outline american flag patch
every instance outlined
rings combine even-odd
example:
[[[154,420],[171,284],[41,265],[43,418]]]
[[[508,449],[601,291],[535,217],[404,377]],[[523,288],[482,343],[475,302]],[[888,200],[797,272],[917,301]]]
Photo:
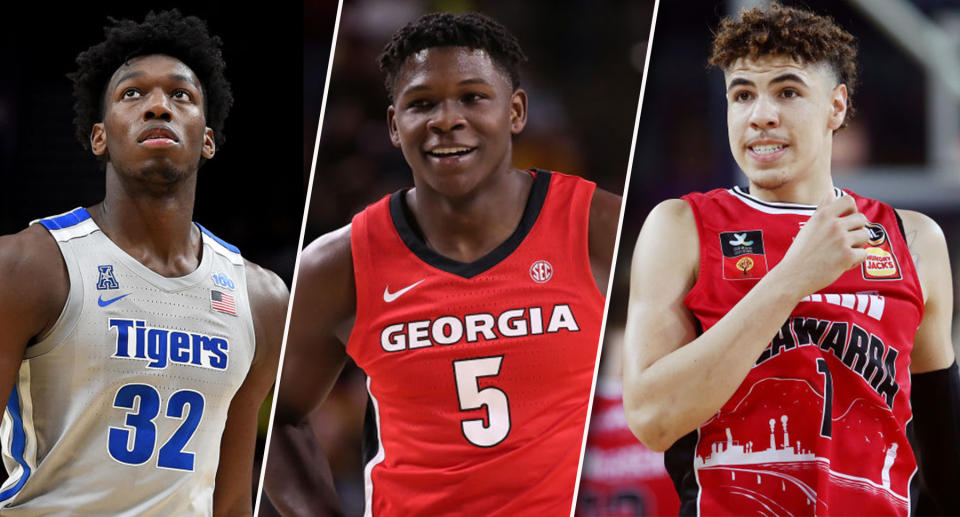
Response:
[[[235,301],[233,296],[216,290],[211,290],[211,309],[217,311],[236,316],[237,314]]]

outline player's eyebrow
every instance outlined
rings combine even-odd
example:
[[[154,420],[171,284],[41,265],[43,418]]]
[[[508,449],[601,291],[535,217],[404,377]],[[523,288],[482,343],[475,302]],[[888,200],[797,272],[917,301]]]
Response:
[[[174,73],[168,74],[167,78],[174,81],[186,83],[199,88],[199,85],[195,83],[191,77],[185,74]],[[115,85],[118,85],[128,80],[138,78],[144,76],[145,72],[141,70],[127,72],[116,79]]]
[[[773,78],[769,83],[771,85],[784,82],[797,82],[807,87],[807,83],[798,75],[794,73],[784,73]],[[755,86],[754,82],[741,77],[737,77],[732,80],[731,81],[727,88],[728,93],[733,88],[741,85],[750,86]]]

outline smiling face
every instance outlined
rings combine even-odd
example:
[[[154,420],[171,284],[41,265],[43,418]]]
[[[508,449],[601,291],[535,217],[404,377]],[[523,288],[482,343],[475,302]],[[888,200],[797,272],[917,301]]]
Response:
[[[527,103],[525,91],[513,89],[506,73],[497,67],[485,51],[463,47],[435,47],[422,50],[408,57],[397,75],[393,103],[388,109],[387,120],[392,143],[401,149],[413,172],[418,189],[426,187],[453,198],[465,195],[496,173],[510,170],[512,155],[512,136],[521,132],[525,124]]]
[[[771,200],[802,202],[816,202],[816,193],[833,184],[830,178],[830,164],[833,132],[841,126],[846,112],[846,86],[837,83],[834,73],[825,65],[800,63],[787,56],[765,56],[757,59],[739,59],[725,71],[728,134],[731,151],[737,163],[749,179],[751,188],[763,197],[766,190]]]
[[[121,174],[148,181],[167,184],[174,183],[196,172],[201,157],[212,158],[215,150],[212,130],[205,125],[203,92],[199,80],[189,67],[177,59],[164,55],[147,55],[131,59],[115,71],[105,91],[103,121],[94,125],[91,134],[91,148],[95,155],[106,155],[109,168]]]

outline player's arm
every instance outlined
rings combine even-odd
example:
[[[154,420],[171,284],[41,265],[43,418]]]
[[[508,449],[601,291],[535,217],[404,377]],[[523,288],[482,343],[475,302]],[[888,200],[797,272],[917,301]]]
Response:
[[[221,447],[214,494],[214,514],[218,516],[252,515],[252,483],[254,456],[256,445],[258,412],[276,376],[288,299],[288,289],[276,274],[246,261],[247,288],[253,320],[255,336],[255,351],[251,366],[244,381],[231,401],[221,442]]]
[[[610,270],[612,263],[621,205],[621,197],[601,189],[596,188],[591,201],[589,220],[589,251],[592,271],[598,288],[602,294],[606,295]]]
[[[356,306],[354,278],[350,245],[350,226],[319,237],[302,252],[292,311],[272,433],[264,486],[270,500],[283,515],[328,515],[341,513],[332,487],[327,460],[317,441],[312,428],[307,422],[307,416],[324,401],[340,374],[347,359],[345,347]]]
[[[643,443],[654,450],[663,451],[716,413],[737,389],[759,356],[802,297],[830,284],[844,272],[864,260],[868,233],[863,227],[867,219],[857,212],[852,198],[845,196],[840,199],[825,198],[817,211],[798,234],[782,261],[759,280],[752,290],[712,327],[698,336],[696,320],[682,302],[696,281],[699,267],[699,241],[692,208],[683,200],[668,200],[655,207],[646,220],[638,238],[632,261],[630,296],[624,346],[624,403],[628,425]]]
[[[913,424],[917,440],[921,477],[940,513],[947,515],[960,515],[960,500],[955,493],[960,484],[960,381],[951,338],[951,322],[953,310],[953,285],[945,238],[939,226],[930,218],[917,212],[897,210],[902,219],[909,248],[915,261],[924,296],[924,315],[915,337],[911,360]]]
[[[0,400],[5,406],[12,389],[28,344],[45,335],[55,324],[66,301],[69,288],[69,279],[65,264],[55,240],[42,226],[34,225],[14,235],[0,237]]]

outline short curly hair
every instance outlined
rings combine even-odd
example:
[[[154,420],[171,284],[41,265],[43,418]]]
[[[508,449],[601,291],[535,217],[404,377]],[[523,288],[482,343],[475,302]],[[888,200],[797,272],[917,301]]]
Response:
[[[85,148],[90,149],[89,138],[93,125],[103,120],[106,89],[111,78],[117,69],[132,58],[153,54],[167,55],[182,61],[197,75],[203,91],[206,125],[213,130],[216,144],[221,146],[225,140],[223,126],[233,102],[231,87],[224,73],[226,66],[221,53],[222,39],[208,33],[206,22],[194,16],[185,16],[174,9],[155,13],[150,11],[141,24],[133,20],[108,18],[111,23],[104,27],[105,40],[80,53],[76,58],[77,70],[68,76],[74,83],[74,105],[76,136]]]
[[[729,16],[722,20],[714,39],[709,64],[725,70],[740,58],[754,59],[768,55],[788,56],[802,63],[826,63],[836,75],[839,82],[846,85],[848,94],[847,120],[854,114],[851,101],[858,77],[856,60],[857,52],[853,36],[838,26],[831,17],[817,15],[807,10],[783,6],[775,3],[766,9],[756,8],[742,11],[739,21]]]
[[[514,89],[520,86],[519,65],[527,60],[516,37],[502,25],[489,17],[478,13],[457,14],[447,13],[432,13],[423,16],[395,32],[384,48],[378,59],[380,69],[385,75],[385,85],[389,98],[393,100],[395,83],[399,70],[409,56],[426,48],[459,46],[484,50],[499,67],[507,74]]]

